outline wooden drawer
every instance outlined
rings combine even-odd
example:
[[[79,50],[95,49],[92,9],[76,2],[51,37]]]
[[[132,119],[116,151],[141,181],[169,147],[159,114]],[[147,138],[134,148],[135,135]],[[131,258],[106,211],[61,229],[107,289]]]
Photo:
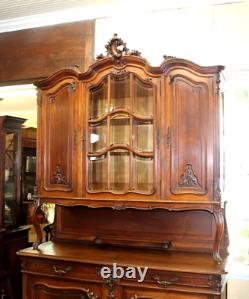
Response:
[[[164,288],[175,286],[184,286],[198,288],[205,288],[210,289],[216,291],[220,291],[221,289],[220,276],[216,275],[199,274],[195,273],[175,272],[169,272],[153,270],[148,272],[148,274],[145,281],[151,284],[155,284],[159,287]]]
[[[212,299],[221,298],[214,295],[204,294],[188,293],[165,290],[165,291],[152,290],[140,288],[124,288],[123,290],[122,299]]]
[[[128,285],[132,282],[139,286],[144,287],[142,286],[158,289],[169,289],[173,290],[186,287],[186,288],[191,289],[191,288],[196,289],[196,288],[210,293],[218,294],[221,290],[222,283],[221,282],[221,276],[217,275],[200,274],[194,273],[176,272],[164,271],[152,270],[148,269],[147,273],[143,282],[137,283],[137,279],[123,279],[122,284]]]
[[[32,274],[56,277],[69,279],[82,280],[93,281],[98,282],[102,282],[102,279],[98,273],[98,266],[94,265],[95,264],[80,263],[68,261],[64,261],[52,259],[26,258],[23,267],[23,272],[26,273],[32,273]]]

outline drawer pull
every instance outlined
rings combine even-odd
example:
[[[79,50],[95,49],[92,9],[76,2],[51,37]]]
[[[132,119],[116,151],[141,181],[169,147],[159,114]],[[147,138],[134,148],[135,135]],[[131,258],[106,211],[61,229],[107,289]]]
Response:
[[[67,266],[67,267],[63,269],[59,269],[54,265],[52,266],[53,270],[57,275],[62,276],[66,274],[70,271],[72,270],[72,267],[71,266]]]
[[[157,274],[154,278],[154,279],[158,285],[165,287],[165,288],[170,285],[177,283],[178,279],[179,278],[174,277],[171,279],[167,281],[168,280],[162,281],[161,281],[159,276]]]

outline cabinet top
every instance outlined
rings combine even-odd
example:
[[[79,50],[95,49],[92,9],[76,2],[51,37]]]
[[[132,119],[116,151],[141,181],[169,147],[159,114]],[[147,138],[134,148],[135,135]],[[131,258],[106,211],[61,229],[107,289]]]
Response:
[[[27,120],[26,119],[17,117],[9,116],[10,115],[6,115],[4,116],[0,116],[0,122],[1,126],[3,126],[5,128],[21,128],[23,123]]]
[[[189,69],[200,74],[208,75],[219,74],[225,67],[221,65],[211,66],[201,66],[191,61],[166,55],[163,56],[163,61],[160,66],[155,67],[150,65],[145,58],[141,57],[141,52],[134,50],[130,51],[127,47],[125,42],[115,34],[105,46],[107,54],[105,55],[101,54],[97,55],[96,60],[89,68],[86,72],[82,73],[78,69],[63,69],[58,71],[47,78],[34,82],[36,86],[42,89],[52,84],[53,86],[58,81],[65,77],[72,77],[81,80],[89,78],[102,70],[110,69],[114,69],[117,74],[120,74],[125,71],[126,67],[137,67],[144,70],[149,76],[155,76],[166,75],[171,70],[176,68],[185,69]]]

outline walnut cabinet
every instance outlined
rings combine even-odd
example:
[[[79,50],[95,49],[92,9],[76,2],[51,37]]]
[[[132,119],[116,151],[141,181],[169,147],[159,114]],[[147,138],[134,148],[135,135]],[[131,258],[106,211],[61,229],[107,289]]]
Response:
[[[56,201],[64,199],[74,203],[84,203],[90,206],[120,204],[130,207],[143,205],[147,209],[150,205],[167,207],[171,203],[190,202],[207,206],[220,201],[219,168],[219,74],[223,66],[201,67],[189,61],[166,56],[160,67],[151,67],[139,54],[121,52],[120,56],[99,58],[86,73],[78,73],[72,70],[59,71],[49,78],[36,83],[40,90],[39,103],[38,154],[39,158],[38,169],[38,193],[40,198]]]
[[[35,83],[39,90],[38,104],[37,157],[37,189],[33,211],[33,220],[38,236],[33,249],[44,248],[45,252],[25,251],[19,254],[23,256],[24,283],[28,293],[27,298],[54,298],[59,295],[63,298],[167,298],[203,298],[212,299],[224,298],[225,264],[228,242],[224,206],[221,199],[220,182],[220,160],[219,141],[220,107],[219,90],[220,76],[223,66],[203,67],[187,60],[165,55],[161,66],[151,67],[138,51],[129,51],[121,39],[115,35],[106,45],[107,55],[99,55],[95,63],[84,73],[70,69],[61,70],[49,77]],[[43,269],[47,268],[47,247],[41,244],[41,231],[35,214],[43,202],[56,203],[54,245],[61,246],[63,242],[88,244],[90,248],[112,246],[129,250],[158,250],[158,257],[165,256],[166,261],[170,261],[168,253],[186,252],[200,254],[205,265],[206,259],[211,259],[215,266],[209,276],[204,275],[204,286],[199,275],[201,270],[192,273],[188,262],[189,256],[185,255],[184,268],[179,272],[191,273],[188,282],[174,283],[174,287],[164,290],[168,280],[154,279],[159,276],[154,272],[153,285],[136,286],[119,280],[116,288],[107,292],[98,278],[84,279],[85,283],[79,283],[82,278],[72,274],[73,284],[56,277],[57,271],[51,275],[51,280],[34,270],[34,277],[27,267],[31,261],[40,262]],[[94,263],[101,251],[90,257],[89,264],[102,265],[105,261]],[[176,265],[170,269],[167,277],[171,282],[173,272],[180,276]],[[75,267],[84,276],[85,272],[81,259]],[[59,256],[63,250],[65,259],[73,262],[73,256],[69,258],[63,248],[57,247]],[[58,257],[56,252],[49,257],[54,261]],[[221,283],[218,288],[209,287],[217,282]],[[158,264],[154,269],[160,272],[159,259]],[[183,282],[187,277],[176,279]],[[189,286],[194,282],[195,290]],[[129,266],[127,259],[123,264]],[[123,255],[130,254],[124,250]]]

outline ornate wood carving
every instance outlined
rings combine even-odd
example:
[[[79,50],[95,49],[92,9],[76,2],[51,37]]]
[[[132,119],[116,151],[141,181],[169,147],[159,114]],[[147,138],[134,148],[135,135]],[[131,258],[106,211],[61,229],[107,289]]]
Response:
[[[112,57],[114,61],[114,62],[117,66],[121,66],[125,64],[125,61],[123,57],[126,55],[137,56],[141,56],[141,52],[134,50],[129,51],[129,50],[127,47],[125,42],[120,38],[119,38],[117,34],[115,33],[105,46],[107,54],[105,57],[102,53],[98,55],[97,55],[96,59],[98,60],[102,59],[106,57]]]
[[[215,199],[217,201],[221,201],[221,192],[219,184],[218,184],[215,190],[214,200]]]
[[[40,225],[40,223],[38,217],[37,212],[41,205],[40,198],[38,197],[34,197],[34,201],[32,207],[31,213],[32,217],[32,222],[34,226],[36,232],[37,238],[37,242],[36,240],[33,244],[33,249],[36,250],[38,249],[38,247],[42,242],[42,231]],[[35,188],[35,194],[37,194],[37,188]]]
[[[184,173],[181,175],[179,183],[179,186],[184,187],[193,187],[200,186],[198,179],[194,173],[193,168],[191,164],[186,164],[186,167]]]
[[[220,73],[217,73],[216,78],[216,82],[217,86],[216,87],[216,94],[219,94],[220,90],[220,81],[221,83],[220,77]]]
[[[220,249],[221,241],[223,236],[224,230],[224,224],[225,226],[224,219],[224,215],[222,206],[219,204],[215,204],[214,207],[213,213],[216,223],[216,231],[214,245],[213,252],[213,256],[216,261],[220,264],[222,261],[222,259],[220,255]]]
[[[51,180],[51,183],[54,184],[58,184],[67,185],[66,179],[64,174],[63,173],[62,169],[60,164],[57,164],[56,166],[56,170],[54,175]]]
[[[174,56],[163,55],[164,62],[165,61],[166,61],[170,59],[177,58]]]
[[[115,290],[115,280],[113,276],[113,273],[111,273],[111,276],[107,279],[105,279],[105,282],[109,290],[108,295],[108,299],[115,299],[114,288]]]

